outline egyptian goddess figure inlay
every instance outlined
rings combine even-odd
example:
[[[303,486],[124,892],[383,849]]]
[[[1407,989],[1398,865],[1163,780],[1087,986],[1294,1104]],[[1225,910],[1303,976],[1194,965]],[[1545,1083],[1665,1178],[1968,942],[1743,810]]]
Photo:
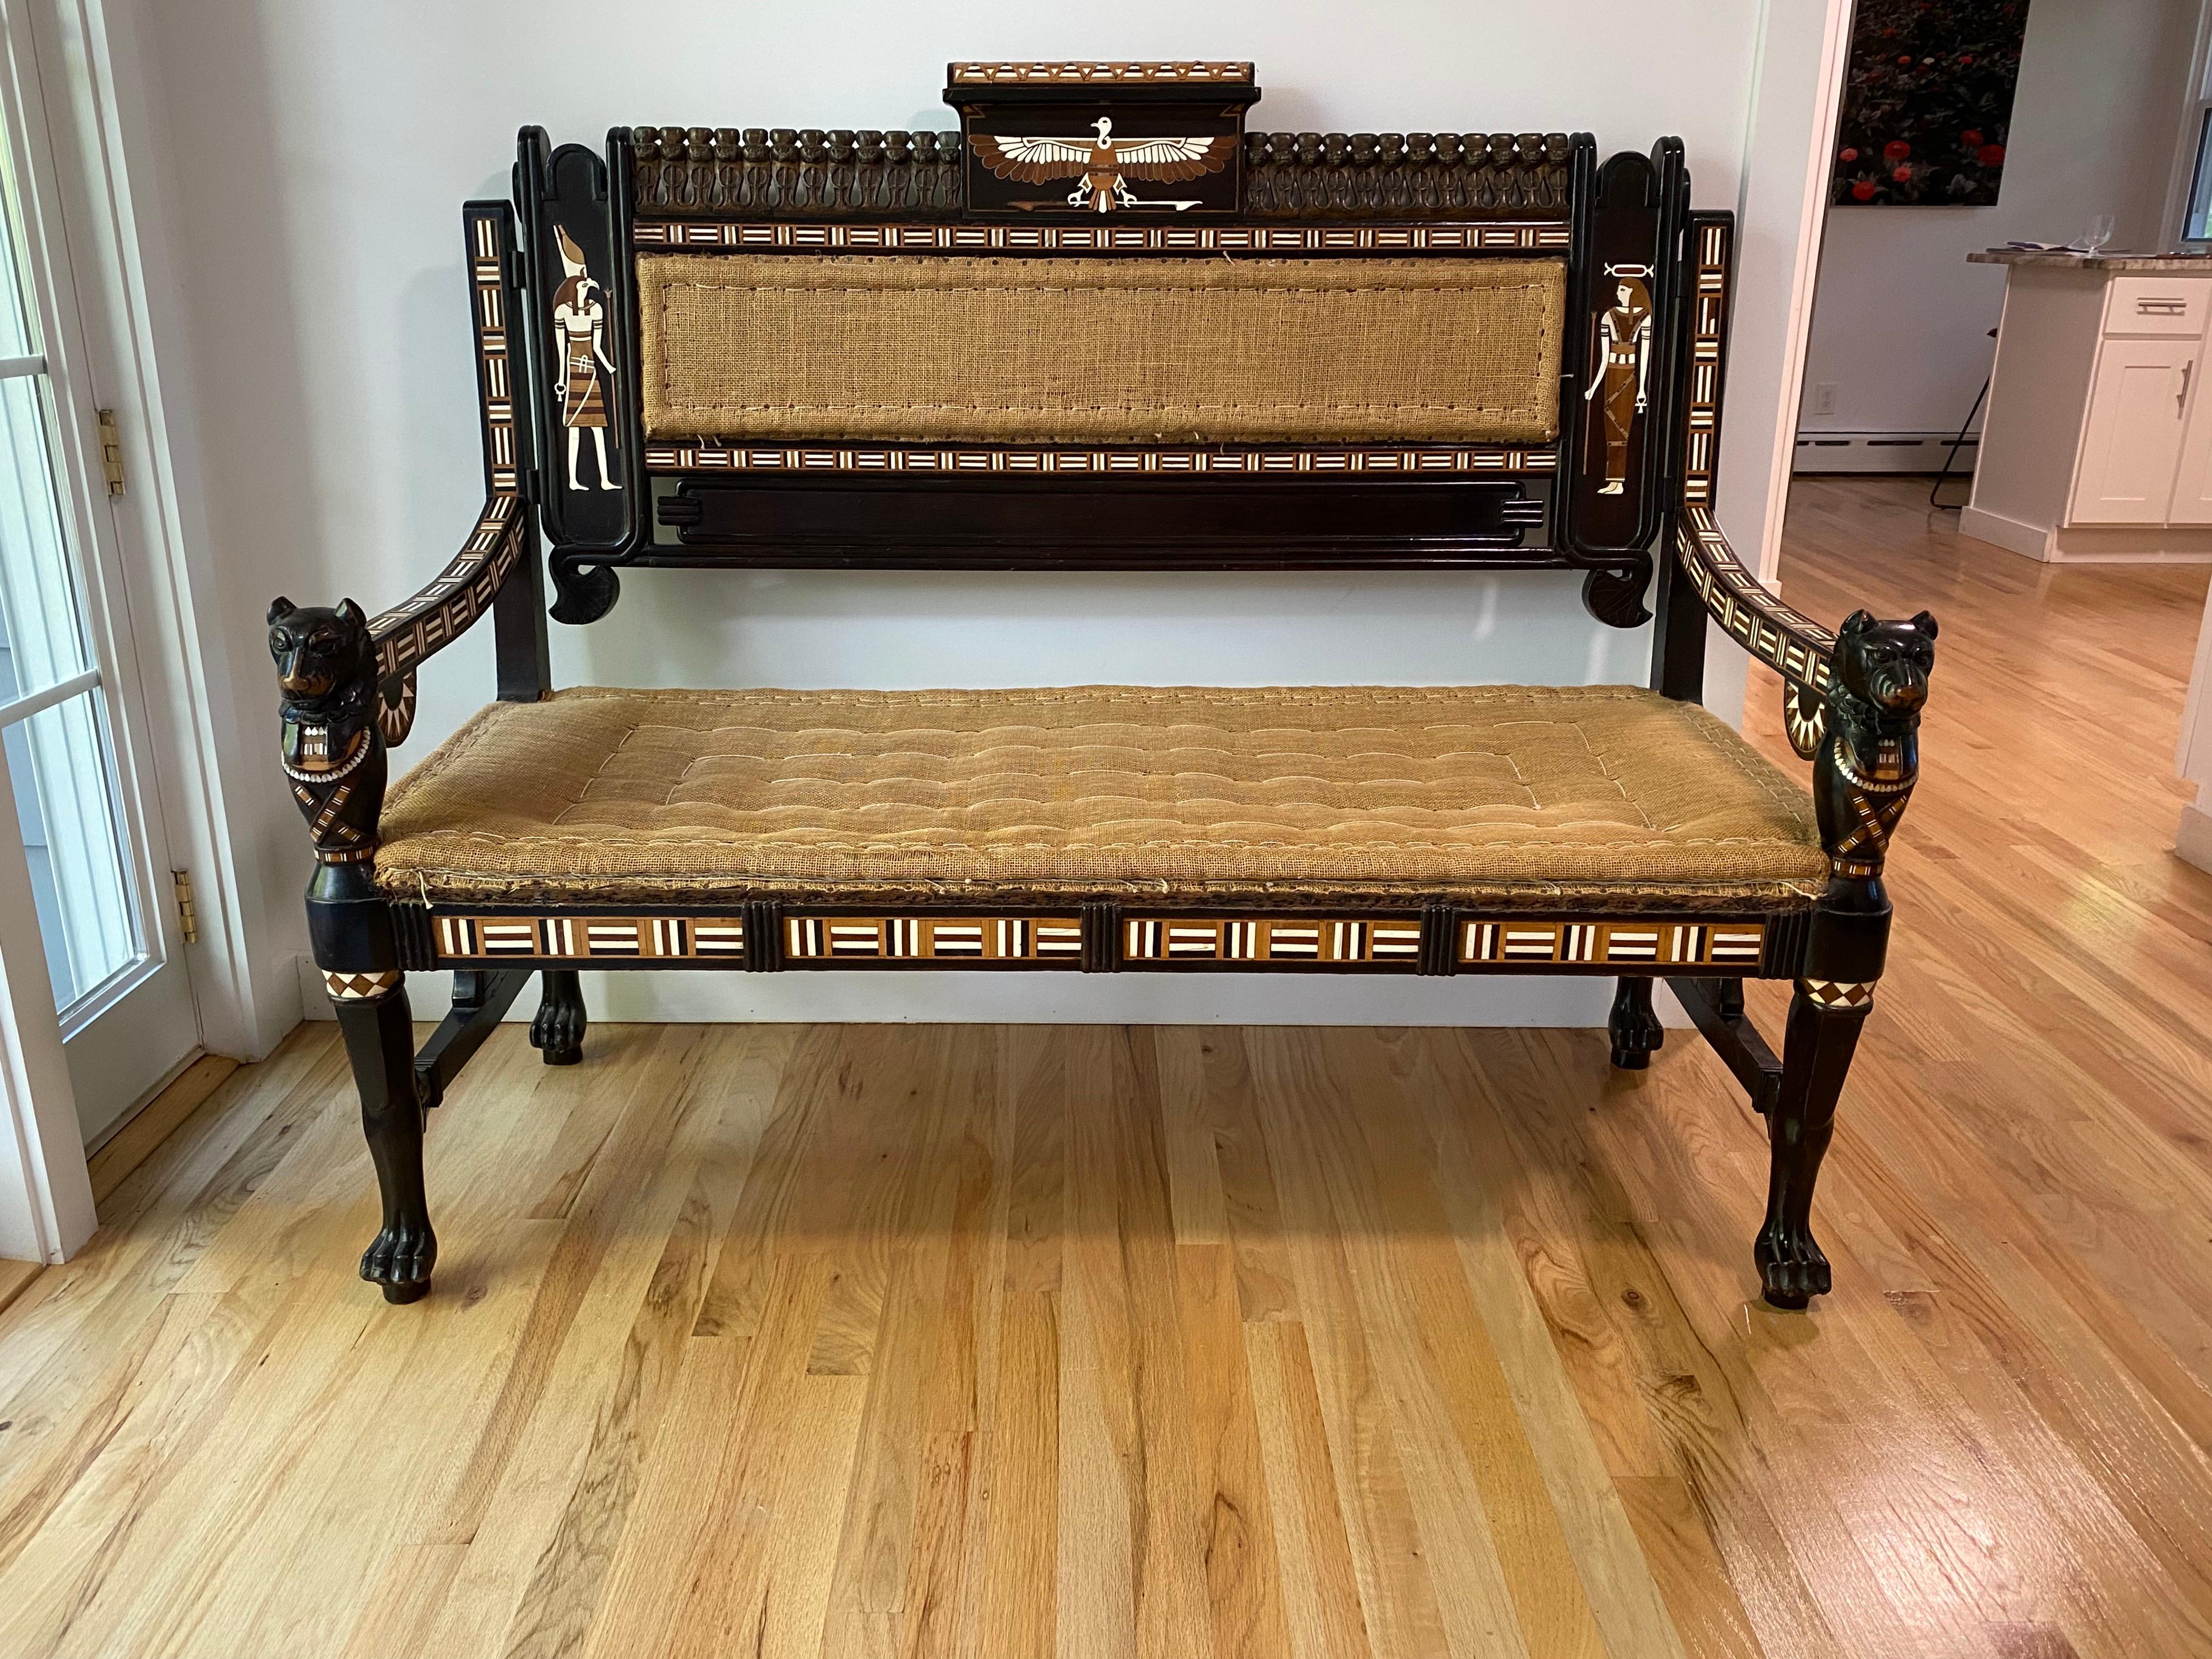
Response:
[[[1616,278],[1616,303],[1600,314],[1593,342],[1593,373],[1583,398],[1594,404],[1601,428],[1605,465],[1601,495],[1624,495],[1629,473],[1628,449],[1635,422],[1649,407],[1649,371],[1653,323],[1650,294],[1642,270],[1614,266],[1607,272]]]

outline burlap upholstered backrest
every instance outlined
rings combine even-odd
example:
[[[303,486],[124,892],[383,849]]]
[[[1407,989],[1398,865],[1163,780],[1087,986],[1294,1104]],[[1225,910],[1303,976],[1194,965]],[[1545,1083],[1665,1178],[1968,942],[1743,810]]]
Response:
[[[576,624],[605,614],[629,568],[1330,570],[1479,567],[1571,572],[1592,613],[1624,628],[1643,623],[1654,553],[1676,499],[1707,502],[1718,420],[1717,355],[1687,356],[1691,320],[1718,334],[1725,294],[1688,256],[1688,179],[1678,140],[1603,161],[1587,133],[1262,133],[1244,124],[1261,92],[1249,62],[1103,62],[951,64],[945,88],[957,132],[637,126],[611,131],[605,157],[526,129],[517,154],[529,395],[513,440],[546,542],[556,620]],[[483,393],[495,406],[508,386],[487,368]]]
[[[1559,259],[998,258],[670,253],[637,258],[642,404],[647,438],[835,439],[998,442],[1352,441],[1547,442],[1557,438],[1566,269]]]

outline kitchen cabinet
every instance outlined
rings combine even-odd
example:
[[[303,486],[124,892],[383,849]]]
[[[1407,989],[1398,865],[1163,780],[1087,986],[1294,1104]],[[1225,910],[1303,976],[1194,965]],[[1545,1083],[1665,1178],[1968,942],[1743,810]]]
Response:
[[[2165,524],[2169,519],[2183,448],[2190,389],[2199,341],[2107,339],[2102,343],[2090,390],[2079,461],[2067,522],[2080,525]]]
[[[2191,397],[2184,430],[2171,505],[2166,522],[2175,526],[2212,526],[2212,392],[2202,397],[2194,396],[2195,383],[2212,369],[2212,354],[2199,355],[2191,379]]]
[[[2212,332],[2212,259],[1994,252],[1969,258],[2008,265],[2005,307],[1970,504],[1961,514],[1963,532],[2049,561],[2212,562],[2212,395],[2204,389]]]

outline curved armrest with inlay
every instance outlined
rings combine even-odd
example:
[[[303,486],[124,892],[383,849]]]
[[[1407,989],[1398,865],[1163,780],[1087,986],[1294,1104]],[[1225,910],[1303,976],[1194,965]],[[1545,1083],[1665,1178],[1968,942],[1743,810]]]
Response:
[[[1787,605],[1740,562],[1710,511],[1703,507],[1685,506],[1677,520],[1675,554],[1682,568],[1715,620],[1753,657],[1772,667],[1784,678],[1785,716],[1790,741],[1800,755],[1809,759],[1818,748],[1824,725],[1823,703],[1829,684],[1838,636]]]
[[[454,641],[487,611],[517,562],[525,539],[526,515],[520,496],[510,493],[488,498],[467,542],[439,575],[410,599],[367,621],[379,691],[378,720],[388,744],[402,742],[411,723],[415,700],[415,672],[420,664]]]
[[[505,202],[478,202],[463,211],[472,295],[486,493],[483,507],[462,548],[432,581],[404,602],[369,617],[350,599],[334,608],[300,607],[280,597],[269,610],[270,646],[280,675],[283,764],[291,792],[307,820],[319,866],[347,869],[373,861],[387,768],[385,750],[407,737],[415,715],[417,669],[485,615],[531,545],[529,512],[520,489],[515,399],[510,368],[509,320],[517,314],[512,208]]]
[[[1832,893],[1832,901],[1849,907],[1886,905],[1878,888],[1888,838],[1900,819],[1917,777],[1917,726],[1934,658],[1936,622],[1926,611],[1906,622],[1883,622],[1861,609],[1831,632],[1785,604],[1739,560],[1712,514],[1720,393],[1724,368],[1731,270],[1733,215],[1692,214],[1690,227],[1696,265],[1688,338],[1689,373],[1680,447],[1682,491],[1675,521],[1674,555],[1708,613],[1749,653],[1784,678],[1785,724],[1794,749],[1814,764],[1814,794],[1823,840],[1837,881],[1861,890]]]

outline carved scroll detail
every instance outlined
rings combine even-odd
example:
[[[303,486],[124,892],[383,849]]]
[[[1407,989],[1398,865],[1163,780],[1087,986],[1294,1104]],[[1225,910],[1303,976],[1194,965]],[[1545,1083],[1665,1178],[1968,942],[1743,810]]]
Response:
[[[1252,217],[1479,217],[1492,213],[1565,217],[1569,202],[1570,137],[1565,134],[1253,133],[1246,134],[1246,213]]]
[[[634,130],[635,210],[640,216],[742,215],[763,217],[833,218],[849,216],[957,216],[963,205],[961,141],[958,133],[863,130],[720,129],[641,126]]]
[[[641,218],[708,216],[814,219],[853,217],[958,218],[964,210],[960,134],[896,131],[720,129],[641,126],[634,129],[635,206]],[[1246,216],[1264,219],[1458,219],[1499,216],[1564,220],[1569,202],[1571,141],[1566,134],[1253,133],[1244,135]]]

